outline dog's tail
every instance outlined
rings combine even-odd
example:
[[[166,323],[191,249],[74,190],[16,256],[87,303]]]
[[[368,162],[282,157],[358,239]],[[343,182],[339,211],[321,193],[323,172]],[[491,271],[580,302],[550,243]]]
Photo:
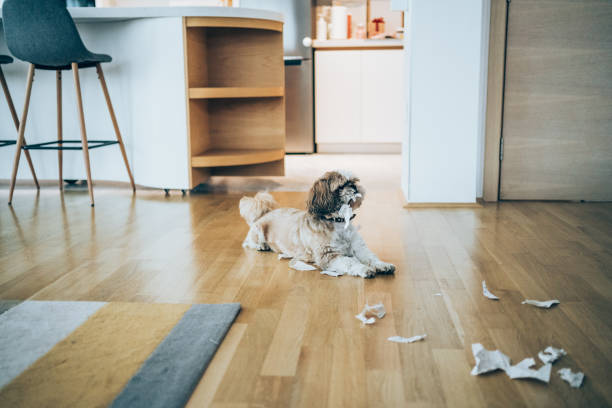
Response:
[[[249,226],[252,224],[264,215],[274,209],[278,208],[278,204],[270,194],[266,192],[259,192],[253,197],[246,197],[241,198],[239,205],[240,214],[245,220]]]

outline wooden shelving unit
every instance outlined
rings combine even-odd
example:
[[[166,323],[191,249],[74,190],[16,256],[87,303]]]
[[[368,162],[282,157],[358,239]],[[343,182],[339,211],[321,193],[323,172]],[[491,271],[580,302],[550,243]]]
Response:
[[[253,164],[275,161],[283,159],[285,153],[283,149],[242,150],[234,149],[216,149],[210,150],[199,156],[193,156],[191,162],[193,167],[214,167],[231,166]]]
[[[190,184],[192,189],[212,175],[240,175],[245,176],[284,175],[285,131],[283,46],[282,41],[282,23],[268,20],[186,17],[184,21],[185,53],[189,139]]]
[[[243,98],[266,97],[280,97],[284,96],[284,87],[198,87],[198,88],[189,88],[189,99],[203,99],[226,98]]]

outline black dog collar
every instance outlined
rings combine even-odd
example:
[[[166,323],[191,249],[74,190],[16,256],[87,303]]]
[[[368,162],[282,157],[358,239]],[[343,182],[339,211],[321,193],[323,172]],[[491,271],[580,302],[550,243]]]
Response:
[[[345,219],[340,217],[335,217],[337,218],[323,218],[327,221],[330,221],[338,223],[344,223],[345,221]],[[350,219],[351,220],[353,220],[356,216],[356,214],[353,214]]]

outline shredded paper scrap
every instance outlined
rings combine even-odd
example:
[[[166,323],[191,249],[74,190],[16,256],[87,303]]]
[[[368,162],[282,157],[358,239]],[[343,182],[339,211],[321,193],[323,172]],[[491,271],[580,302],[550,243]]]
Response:
[[[510,358],[498,350],[492,351],[486,350],[480,343],[476,343],[472,345],[472,350],[476,363],[470,374],[473,375],[478,375],[493,371],[500,369],[505,371],[510,365]]]
[[[400,343],[412,343],[418,341],[423,340],[428,336],[425,334],[421,335],[417,335],[409,338],[398,336],[393,336],[388,338],[388,341]]]
[[[344,229],[347,229],[350,224],[350,222],[352,215],[353,214],[352,209],[349,205],[345,204],[343,204],[338,212],[341,217],[345,219],[345,224]]]
[[[527,304],[542,308],[549,308],[555,304],[559,304],[560,302],[561,301],[554,299],[556,300],[540,301],[527,299],[522,302],[522,304]]]
[[[548,383],[550,379],[552,364],[546,364],[536,370],[530,368],[535,365],[535,360],[532,358],[526,358],[517,364],[506,369],[506,374],[512,379],[529,378],[538,380],[543,382]]]
[[[296,260],[297,259],[292,259],[289,263],[289,267],[296,270],[305,271],[312,270],[316,270],[317,268],[302,261]]]
[[[344,229],[348,228],[350,224],[350,221],[353,215],[352,206],[351,208],[350,203],[351,201],[355,201],[357,197],[362,197],[362,194],[358,193],[356,193],[351,197],[350,197],[347,204],[343,204],[340,208],[338,212],[339,216],[345,219],[345,224]]]
[[[478,375],[497,370],[503,370],[511,379],[528,378],[534,379],[548,383],[550,378],[552,364],[546,364],[537,370],[531,368],[535,363],[534,358],[527,358],[515,365],[510,365],[510,358],[498,350],[491,351],[484,348],[480,343],[472,344],[472,350],[476,363],[471,372],[472,375]]]
[[[499,300],[499,297],[496,296],[489,291],[484,280],[482,282],[483,295],[488,298],[494,300]]]
[[[386,312],[383,304],[381,303],[371,306],[366,303],[362,311],[358,314],[354,316],[364,324],[371,324],[375,323],[375,317],[381,319],[385,316]],[[368,318],[368,315],[373,316]]]
[[[569,368],[563,368],[557,371],[559,375],[564,381],[568,382],[571,387],[575,388],[579,388],[582,384],[584,377],[584,373],[580,372],[575,373]]]
[[[552,364],[553,363],[563,356],[567,354],[564,349],[559,349],[549,346],[545,350],[538,353],[538,356],[541,361],[546,364],[548,363]]]
[[[331,276],[334,277],[338,277],[344,275],[344,273],[331,271],[325,270],[324,270],[320,272],[320,274],[325,275]]]
[[[280,253],[279,252],[278,257],[279,260],[284,259],[290,259],[293,257],[284,253]]]

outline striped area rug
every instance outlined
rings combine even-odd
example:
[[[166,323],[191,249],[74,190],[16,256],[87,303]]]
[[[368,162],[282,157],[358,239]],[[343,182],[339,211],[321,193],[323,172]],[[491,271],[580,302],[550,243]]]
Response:
[[[87,407],[180,407],[185,405],[211,359],[240,310],[240,304],[163,304],[51,301],[29,301],[21,302],[0,300],[0,407],[82,406]]]

